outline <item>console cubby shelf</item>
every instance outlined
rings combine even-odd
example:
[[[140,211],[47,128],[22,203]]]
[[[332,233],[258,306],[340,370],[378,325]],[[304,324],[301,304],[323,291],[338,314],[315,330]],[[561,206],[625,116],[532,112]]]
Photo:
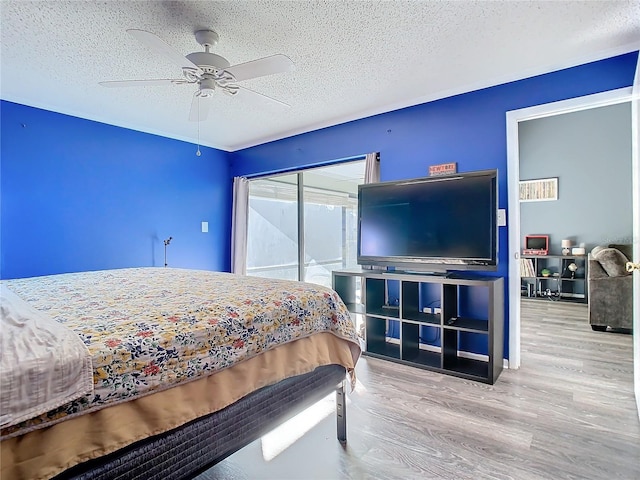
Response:
[[[521,295],[528,298],[564,301],[582,303],[588,303],[588,290],[587,286],[588,268],[587,255],[521,255]],[[569,264],[575,264],[577,269],[574,273],[569,270]],[[550,272],[547,276],[541,275],[544,268]]]
[[[503,279],[499,277],[447,276],[374,270],[353,269],[333,271],[333,286],[353,315],[359,316],[364,324],[364,354],[426,369],[492,384],[496,381],[503,368],[504,314]]]

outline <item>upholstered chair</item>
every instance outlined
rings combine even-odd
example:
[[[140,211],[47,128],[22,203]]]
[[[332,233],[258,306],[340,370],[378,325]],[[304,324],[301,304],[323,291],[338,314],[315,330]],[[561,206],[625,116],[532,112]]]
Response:
[[[609,245],[595,247],[588,255],[588,306],[589,322],[593,330],[604,331],[609,327],[614,329],[632,330],[632,275],[626,271],[626,263],[631,260],[631,245]]]

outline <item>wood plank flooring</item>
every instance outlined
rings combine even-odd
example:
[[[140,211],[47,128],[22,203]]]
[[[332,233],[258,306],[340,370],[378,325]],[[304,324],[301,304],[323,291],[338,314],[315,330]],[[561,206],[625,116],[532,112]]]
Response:
[[[518,480],[566,479],[640,479],[640,424],[633,395],[631,335],[606,332],[593,332],[588,324],[585,305],[522,300],[522,369],[504,370],[495,386],[487,385],[367,357],[361,359],[357,365],[358,388],[348,396],[348,445],[343,449],[336,439],[334,414],[331,408],[332,397],[316,408],[322,415],[330,413],[278,455],[271,453],[273,438],[255,442],[199,476],[198,480],[225,479],[475,479]],[[275,435],[275,443],[286,441],[287,429]],[[301,426],[304,419],[296,418],[291,424]]]

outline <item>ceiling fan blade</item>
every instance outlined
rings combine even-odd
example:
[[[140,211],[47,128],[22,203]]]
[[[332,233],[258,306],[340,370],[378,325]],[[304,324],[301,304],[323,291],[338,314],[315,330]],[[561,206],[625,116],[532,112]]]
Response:
[[[271,104],[275,103],[276,104],[283,107],[289,108],[291,106],[286,103],[269,96],[263,94],[242,86],[234,85],[239,89],[235,95],[252,100],[256,100],[265,101]]]
[[[202,121],[206,120],[210,108],[212,97],[202,97],[196,94],[194,94],[189,115],[189,121],[195,122]]]
[[[144,80],[135,80],[113,81],[109,81],[97,82],[102,86],[111,88],[112,87],[127,87],[150,86],[157,86],[187,83],[184,79],[146,79]]]
[[[168,58],[174,63],[182,68],[194,69],[198,74],[202,74],[203,72],[200,68],[178,52],[163,40],[153,33],[142,30],[132,29],[128,29],[127,32],[133,36],[139,41],[152,50]]]
[[[241,81],[259,77],[293,70],[296,67],[289,57],[281,54],[274,55],[232,66],[224,69],[235,77],[235,81]]]

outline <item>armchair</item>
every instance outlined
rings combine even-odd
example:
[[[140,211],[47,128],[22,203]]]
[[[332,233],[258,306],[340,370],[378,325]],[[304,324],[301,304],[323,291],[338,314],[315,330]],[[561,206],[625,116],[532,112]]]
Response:
[[[609,245],[596,247],[588,254],[588,310],[589,322],[593,330],[600,331],[605,331],[608,326],[614,329],[632,329],[632,300],[633,294],[632,275],[625,270],[626,262],[631,260],[631,245]]]

